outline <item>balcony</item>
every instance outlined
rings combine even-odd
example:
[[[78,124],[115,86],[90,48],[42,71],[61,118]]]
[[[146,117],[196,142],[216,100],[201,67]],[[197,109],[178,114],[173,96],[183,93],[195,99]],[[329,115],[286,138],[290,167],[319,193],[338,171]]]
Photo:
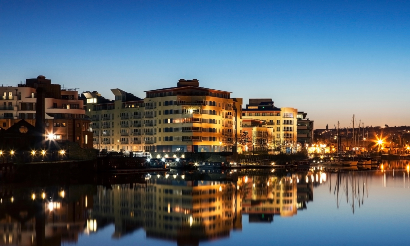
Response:
[[[126,141],[120,141],[121,144],[128,144],[129,143],[128,140],[124,140]]]
[[[153,123],[152,123],[146,123],[145,126],[148,127],[153,127],[157,125]]]
[[[143,125],[139,124],[133,124],[133,127],[141,127]]]
[[[121,134],[120,132],[121,136],[129,136],[129,133],[127,132],[121,132]]]
[[[122,120],[129,119],[129,116],[128,115],[125,115],[121,116],[121,118]]]
[[[120,127],[123,128],[128,128],[130,126],[127,124],[121,124]]]
[[[143,134],[148,135],[155,135],[157,133],[153,132],[146,132]]]
[[[306,126],[297,126],[297,130],[306,130],[309,128]]]
[[[103,125],[102,127],[103,129],[110,128],[112,127],[109,125]]]
[[[153,144],[156,142],[153,140],[145,140],[145,144]]]
[[[101,117],[102,120],[111,120],[111,117]]]
[[[105,144],[110,144],[110,141],[103,141],[100,143]]]
[[[0,100],[14,100],[17,98],[14,96],[0,96]]]
[[[135,119],[141,119],[142,117],[142,115],[133,115],[132,118]]]
[[[176,105],[181,106],[185,105],[192,106],[198,106],[198,105],[202,106],[206,106],[205,103],[201,102],[188,102],[180,103],[182,102],[177,102]]]
[[[138,141],[132,141],[131,144],[140,144],[143,142],[140,140],[136,140]]]
[[[132,135],[135,136],[139,136],[143,134],[140,132],[133,132]]]
[[[149,106],[145,106],[145,109],[156,109],[156,106],[150,105]]]
[[[146,113],[145,118],[154,118],[154,115],[152,114],[147,114]]]
[[[0,110],[13,110],[14,108],[14,106],[0,106]]]

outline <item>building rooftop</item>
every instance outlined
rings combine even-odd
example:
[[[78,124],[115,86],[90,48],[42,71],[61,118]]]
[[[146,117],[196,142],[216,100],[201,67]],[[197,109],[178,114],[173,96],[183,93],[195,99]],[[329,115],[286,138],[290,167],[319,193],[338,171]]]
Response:
[[[191,80],[188,80],[180,79],[177,84],[177,87],[173,87],[157,89],[153,90],[145,91],[143,92],[156,92],[163,91],[178,90],[182,90],[190,88],[207,91],[211,90],[212,91],[222,92],[227,93],[233,93],[231,92],[220,90],[202,87],[199,86],[199,80],[195,79]]]

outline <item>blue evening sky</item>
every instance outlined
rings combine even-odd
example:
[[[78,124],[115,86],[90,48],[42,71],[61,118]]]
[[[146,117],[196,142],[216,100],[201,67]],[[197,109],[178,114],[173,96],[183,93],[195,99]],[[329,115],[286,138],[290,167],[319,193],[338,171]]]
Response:
[[[176,86],[178,79],[199,79],[201,86],[233,92],[233,97],[242,97],[245,103],[251,98],[273,98],[277,107],[293,107],[308,113],[308,118],[315,120],[315,128],[332,127],[339,121],[343,127],[350,126],[352,114],[367,125],[410,125],[410,1],[293,1],[289,0],[279,1],[157,1],[153,0],[137,1],[39,0],[0,0],[0,84],[12,85],[41,74],[68,88],[80,88],[79,91],[96,90],[108,98],[113,98],[110,88],[119,88],[143,98],[145,90]]]

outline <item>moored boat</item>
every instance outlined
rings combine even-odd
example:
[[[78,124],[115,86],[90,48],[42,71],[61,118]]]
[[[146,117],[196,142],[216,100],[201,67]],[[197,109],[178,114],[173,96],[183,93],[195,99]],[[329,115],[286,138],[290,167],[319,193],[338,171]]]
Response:
[[[224,162],[201,162],[200,164],[199,162],[197,166],[199,170],[210,169],[220,169],[225,167]]]

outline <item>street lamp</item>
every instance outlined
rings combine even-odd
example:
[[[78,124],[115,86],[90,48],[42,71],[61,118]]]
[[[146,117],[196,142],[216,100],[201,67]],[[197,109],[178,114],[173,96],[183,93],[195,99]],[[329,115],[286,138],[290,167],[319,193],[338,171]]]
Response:
[[[381,147],[383,143],[383,140],[382,139],[378,139],[377,141],[379,152],[380,156],[381,154]]]
[[[63,149],[59,151],[59,153],[61,156],[61,158],[64,158],[65,152],[66,154],[65,149],[64,151]]]
[[[46,154],[46,151],[45,150],[41,150],[41,154],[43,158],[43,161]]]

